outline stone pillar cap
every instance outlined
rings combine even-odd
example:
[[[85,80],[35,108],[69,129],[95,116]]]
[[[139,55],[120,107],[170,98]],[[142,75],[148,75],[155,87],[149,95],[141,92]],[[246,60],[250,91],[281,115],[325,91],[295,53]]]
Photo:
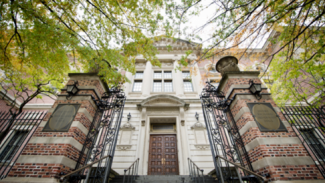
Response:
[[[229,71],[240,71],[237,65],[238,65],[238,59],[236,57],[232,56],[227,56],[222,58],[216,63],[216,67],[215,65],[217,71],[222,74],[223,76],[224,72]]]

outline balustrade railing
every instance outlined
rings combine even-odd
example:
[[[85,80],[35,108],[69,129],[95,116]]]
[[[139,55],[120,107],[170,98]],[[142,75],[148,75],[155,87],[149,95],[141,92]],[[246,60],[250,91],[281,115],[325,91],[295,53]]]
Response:
[[[205,170],[199,168],[189,157],[188,159],[188,163],[190,176],[193,182],[198,183],[205,183],[203,171]]]
[[[215,170],[219,173],[220,177],[217,178],[221,180],[219,182],[223,183],[228,182],[238,182],[243,183],[244,181],[247,182],[257,182],[266,183],[268,182],[266,178],[242,166],[234,162],[232,162],[223,157],[216,155],[217,169]],[[223,169],[223,164],[226,162],[235,168],[237,176],[228,176],[229,174],[226,169]],[[243,174],[246,174],[246,176],[241,175]]]
[[[133,162],[130,167],[124,170],[124,172],[123,183],[132,183],[134,181],[138,174],[139,158],[137,158],[136,161]]]

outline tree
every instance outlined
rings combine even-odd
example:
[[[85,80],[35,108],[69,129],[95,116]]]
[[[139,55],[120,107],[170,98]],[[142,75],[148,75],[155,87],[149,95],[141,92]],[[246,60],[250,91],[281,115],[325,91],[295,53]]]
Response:
[[[2,0],[0,4],[0,72],[2,70],[0,90],[3,99],[8,101],[11,108],[12,120],[21,113],[23,108],[27,103],[35,98],[40,98],[45,95],[54,97],[53,88],[63,88],[69,72],[92,72],[95,68],[102,80],[110,86],[115,85],[128,79],[120,72],[116,72],[116,68],[135,73],[135,57],[140,54],[154,65],[161,65],[155,55],[157,51],[153,45],[154,39],[150,38],[169,28],[162,28],[163,17],[158,10],[163,4],[163,0],[145,0],[141,1],[135,0],[118,0],[114,1],[108,0],[71,0],[67,1],[47,0],[38,0],[34,1],[24,0]],[[16,103],[21,103],[18,110],[14,110]],[[13,99],[8,100],[7,95],[11,95]],[[3,137],[7,133],[1,133]]]
[[[3,72],[1,84],[10,85],[10,89],[18,91],[36,91],[40,89],[46,92],[48,87],[45,83],[57,88],[62,88],[69,72],[87,72],[94,68],[99,68],[98,73],[108,85],[115,85],[121,81],[128,80],[119,72],[115,72],[115,67],[135,73],[135,56],[141,54],[154,65],[160,65],[155,56],[157,50],[152,44],[154,40],[148,37],[161,33],[160,21],[164,20],[157,10],[163,4],[163,0],[146,0],[142,1],[132,0],[127,1],[121,0],[114,1],[106,0],[75,0],[67,1],[45,0],[30,1],[24,0],[5,0],[0,2],[0,46],[1,50],[0,57],[0,68]],[[1,87],[0,89],[6,91],[9,89]]]
[[[319,105],[319,102],[324,95],[324,72],[325,32],[324,28],[325,18],[325,0],[253,0],[249,1],[243,0],[212,0],[208,2],[199,0],[182,0],[181,4],[173,3],[173,5],[168,7],[175,12],[178,19],[178,30],[175,30],[178,36],[185,36],[192,41],[197,37],[197,33],[202,30],[209,28],[211,35],[202,42],[204,43],[209,41],[210,45],[202,54],[201,60],[216,54],[220,54],[227,50],[240,47],[246,47],[246,50],[257,46],[259,42],[266,39],[272,31],[280,34],[270,39],[275,49],[268,55],[266,59],[261,61],[271,67],[272,74],[275,79],[281,80],[284,82],[278,82],[274,87],[273,92],[280,87],[285,94],[281,96],[276,101],[288,100],[290,95],[295,96],[289,98],[293,102],[305,100],[307,95],[311,95],[320,94],[320,96],[309,105]],[[199,12],[206,12],[210,7],[211,15],[201,26],[186,32],[182,28],[186,23],[189,20]],[[298,83],[303,80],[312,86],[313,90],[301,90]],[[243,52],[242,57],[248,52]],[[174,16],[170,13],[170,17]],[[291,90],[293,92],[285,92]]]

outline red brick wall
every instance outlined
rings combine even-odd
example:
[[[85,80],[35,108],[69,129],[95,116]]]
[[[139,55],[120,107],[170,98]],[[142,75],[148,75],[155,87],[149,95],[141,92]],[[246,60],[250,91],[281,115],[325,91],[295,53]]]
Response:
[[[255,171],[259,173],[263,174],[270,173],[269,181],[282,180],[291,180],[324,179],[314,163],[313,165],[290,165],[268,166]],[[271,157],[310,157],[307,151],[302,144],[268,144],[266,145],[259,145],[248,151],[248,153],[251,163],[253,163],[264,158]],[[284,138],[297,137],[296,133],[293,130],[290,126],[286,127],[287,132],[261,132],[258,127],[253,127],[248,130],[241,136],[245,145],[249,144],[252,141],[257,138],[263,138],[282,137]],[[242,108],[248,108],[247,103],[270,103],[274,108],[277,107],[272,98],[268,95],[259,100],[253,95],[250,95],[250,97],[245,97],[245,99],[241,99],[235,100],[232,105],[231,112],[234,117],[239,113]],[[222,91],[226,94],[232,85],[249,84],[250,78],[229,78]],[[254,118],[250,112],[245,112],[240,116],[236,122],[239,130],[247,123],[250,121],[255,121]],[[248,89],[234,89],[228,98],[232,98],[235,94],[244,93],[250,93]],[[282,121],[287,121],[281,112],[276,112]],[[257,78],[253,80],[256,83],[261,83],[261,81]],[[267,93],[267,90],[263,90],[262,93]]]
[[[16,163],[13,167],[11,171],[8,176],[11,177],[30,177],[47,178],[54,177],[58,178],[60,172],[70,172],[72,169],[61,164],[35,163]],[[39,143],[28,143],[21,154],[25,156],[31,155],[44,156],[64,156],[76,162],[78,160],[80,151],[75,147],[69,144],[61,143],[45,143],[47,144]],[[78,141],[79,143],[83,145],[87,136],[77,127],[72,127],[66,132],[42,132],[44,126],[39,126],[33,136],[34,138],[41,137],[71,137]],[[86,96],[81,100],[73,96],[70,100],[62,100],[62,95],[60,100],[55,101],[52,107],[52,111],[56,108],[58,104],[81,104],[80,108],[87,110],[91,117],[94,117],[96,112],[96,107],[93,102],[91,98]],[[104,93],[104,89],[102,88],[99,80],[78,80],[78,86],[83,86],[83,88],[91,86],[89,90],[84,89],[79,91],[77,95],[92,95],[97,99],[96,92],[92,89],[94,85],[99,92],[100,92],[99,96]],[[88,131],[92,122],[83,112],[78,112],[75,117],[73,121],[79,121]],[[49,112],[45,117],[43,121],[48,121],[53,112]],[[72,84],[75,82],[70,80],[67,84]],[[67,93],[62,91],[63,96]],[[86,154],[84,155],[83,160],[84,162]]]

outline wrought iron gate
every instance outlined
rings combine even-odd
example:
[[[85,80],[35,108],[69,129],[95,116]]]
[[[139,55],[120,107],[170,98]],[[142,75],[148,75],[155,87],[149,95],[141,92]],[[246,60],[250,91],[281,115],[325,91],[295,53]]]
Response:
[[[217,177],[218,177],[218,180],[225,179],[229,182],[232,182],[233,178],[237,176],[237,173],[233,166],[226,161],[217,162],[216,158],[218,155],[223,157],[233,162],[239,162],[241,165],[249,170],[253,170],[252,166],[247,153],[242,139],[239,133],[237,126],[231,113],[229,110],[229,107],[231,100],[225,98],[224,93],[217,92],[216,88],[208,82],[202,93],[200,97],[202,106],[203,114],[207,130],[212,153]]]
[[[79,155],[79,158],[75,170],[77,170],[71,174],[74,174],[69,177],[70,182],[79,182],[84,179],[86,183],[104,182],[106,183],[110,173],[114,155],[119,130],[123,113],[124,106],[126,98],[124,93],[122,89],[116,88],[111,88],[108,93],[104,93],[100,100],[93,99],[97,106],[97,110],[92,122],[86,139],[82,149]],[[94,165],[82,168],[80,167],[87,163],[96,162]]]
[[[325,179],[325,106],[317,108],[306,106],[295,106],[293,107],[285,107],[281,108],[282,112],[287,120],[290,124],[295,132],[310,155],[314,161],[319,170]]]
[[[27,144],[29,140],[33,135],[45,116],[47,112],[39,111],[25,111],[16,116],[8,112],[2,111],[0,114],[0,133],[5,133],[4,139],[2,141],[0,147],[0,162],[1,160],[0,169],[0,180],[6,177],[24,149]]]

